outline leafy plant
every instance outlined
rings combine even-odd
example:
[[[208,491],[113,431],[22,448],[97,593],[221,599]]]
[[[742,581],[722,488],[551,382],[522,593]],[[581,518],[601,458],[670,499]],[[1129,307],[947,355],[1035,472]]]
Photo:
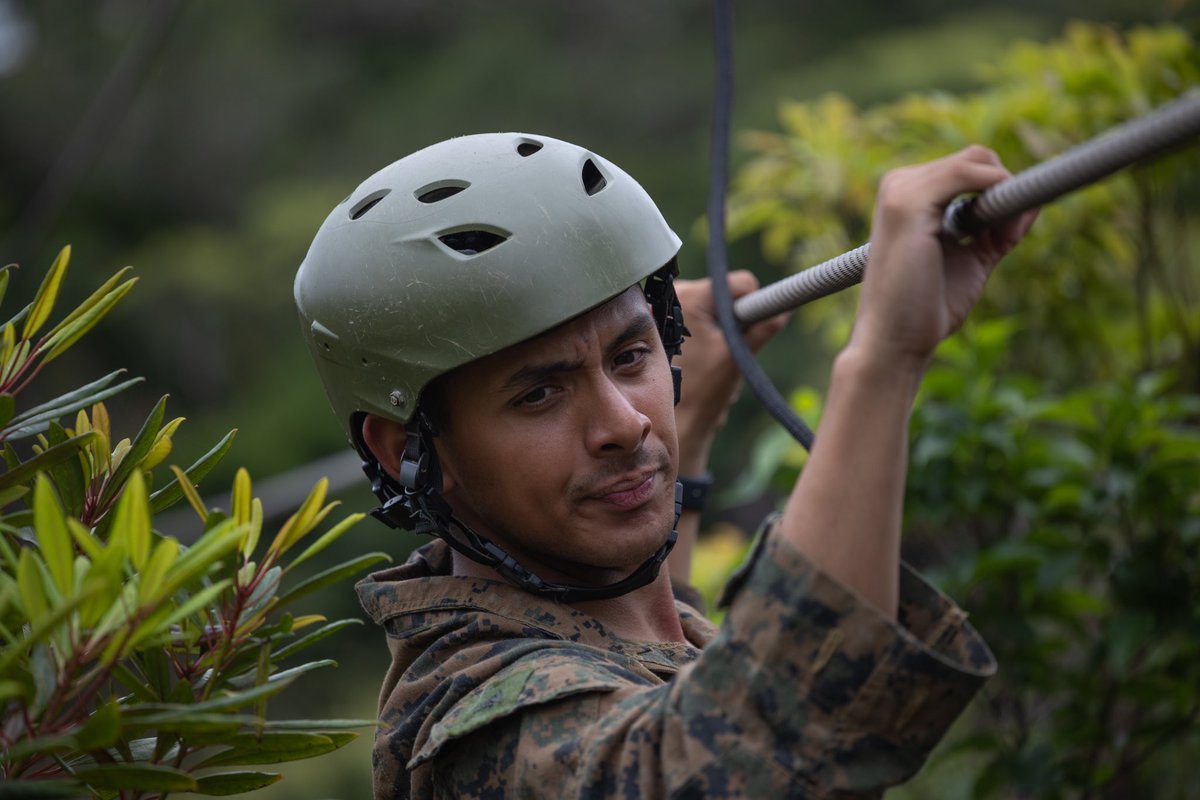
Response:
[[[941,345],[914,412],[906,517],[906,554],[962,603],[998,655],[1002,670],[931,766],[928,783],[918,776],[910,796],[1067,798],[1187,795],[1194,783],[1200,712],[1200,299],[1195,270],[1197,150],[1192,148],[1080,191],[1044,209],[1032,235],[997,270],[967,329]],[[968,96],[920,95],[861,111],[839,97],[782,106],[783,133],[751,133],[744,139],[752,151],[733,198],[735,230],[758,235],[766,255],[799,269],[866,240],[877,179],[890,167],[936,157],[974,140],[989,145],[1016,171],[1164,102],[1200,82],[1200,52],[1184,30],[1167,26],[1122,32],[1076,23],[1057,43],[1020,45],[988,74],[990,88]],[[760,438],[744,493],[789,484],[804,465],[803,451],[772,433]],[[805,307],[801,318],[840,345],[851,322],[853,298],[843,296]],[[946,770],[954,771],[962,792],[950,793]]]
[[[975,141],[995,149],[1012,171],[1022,170],[1170,100],[1200,82],[1200,49],[1179,27],[1138,28],[1124,34],[1100,25],[1075,23],[1061,40],[1044,45],[1020,44],[999,64],[981,69],[988,88],[970,95],[921,94],[862,110],[835,94],[808,103],[784,102],[780,108],[781,132],[747,132],[741,139],[752,155],[736,178],[731,201],[731,234],[757,236],[767,260],[799,270],[867,241],[877,184],[887,169],[938,158]],[[1091,379],[1116,380],[1134,370],[1174,366],[1188,385],[1200,390],[1200,293],[1193,259],[1197,150],[1192,147],[1075,192],[1045,208],[1032,232],[995,275],[977,311],[988,316],[1020,314],[1023,325],[1010,342],[1012,358],[1066,387]],[[797,316],[814,330],[824,328],[833,347],[845,341],[856,293],[846,292],[804,308]]]
[[[0,682],[0,797],[164,797],[173,791],[220,795],[248,792],[279,780],[278,773],[229,768],[277,763],[325,754],[351,741],[370,720],[270,720],[266,702],[308,672],[335,665],[328,659],[288,665],[294,655],[358,620],[327,621],[320,615],[295,616],[284,610],[300,598],[388,557],[368,553],[302,580],[288,580],[297,566],[319,554],[363,516],[350,514],[294,554],[324,522],[337,503],[325,503],[327,484],[323,479],[268,542],[263,537],[263,510],[245,470],[237,472],[229,512],[205,508],[194,485],[230,449],[232,431],[187,470],[170,466],[171,480],[153,492],[154,470],[166,461],[182,418],[164,423],[166,397],[156,404],[138,434],[114,443],[104,400],[134,382],[116,382],[119,372],[17,415],[15,397],[43,367],[101,319],[133,284],[119,272],[47,334],[34,339],[51,312],[70,257],[64,248],[32,303],[5,326],[0,402],[7,411],[2,437],[8,470],[0,478]],[[203,532],[188,546],[153,530],[154,515],[184,498],[197,513]],[[22,461],[12,441],[36,436],[31,455]],[[64,427],[59,420],[74,413],[74,428]]]

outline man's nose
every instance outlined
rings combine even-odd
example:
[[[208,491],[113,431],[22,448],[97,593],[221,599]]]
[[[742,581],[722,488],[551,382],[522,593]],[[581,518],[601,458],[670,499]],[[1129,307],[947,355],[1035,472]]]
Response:
[[[589,452],[597,456],[638,451],[651,429],[650,419],[639,411],[630,395],[608,378],[597,382],[594,391],[594,401],[588,406],[587,445]]]

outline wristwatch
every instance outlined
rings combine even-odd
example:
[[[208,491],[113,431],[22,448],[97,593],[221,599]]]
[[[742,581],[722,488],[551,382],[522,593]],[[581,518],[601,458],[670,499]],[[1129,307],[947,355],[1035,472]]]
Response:
[[[704,475],[696,477],[677,477],[678,482],[682,485],[682,508],[686,511],[700,511],[705,508],[713,481],[713,474],[707,471]]]

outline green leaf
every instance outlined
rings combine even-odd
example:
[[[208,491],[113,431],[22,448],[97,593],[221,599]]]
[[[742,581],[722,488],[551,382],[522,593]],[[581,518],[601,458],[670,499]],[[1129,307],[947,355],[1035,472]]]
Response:
[[[231,737],[222,744],[229,744],[229,749],[211,756],[198,764],[196,768],[281,763],[315,757],[337,749],[337,745],[331,737],[315,733],[289,732],[267,732],[259,736],[254,733],[244,733]]]
[[[78,749],[85,752],[111,747],[120,736],[120,707],[115,698],[110,698],[107,702],[100,706],[80,729],[75,736],[78,743]]]
[[[14,415],[16,403],[15,398],[12,394],[6,393],[0,393],[0,429],[7,425]]]
[[[51,697],[55,692],[58,686],[58,674],[48,646],[43,641],[32,646],[30,657],[30,669],[36,689],[33,708],[35,716],[45,709]]]
[[[349,618],[330,623],[276,650],[272,655],[273,661],[279,661],[317,642],[350,625],[363,625],[362,619]]]
[[[159,599],[156,595],[157,591],[162,585],[167,572],[177,559],[179,554],[179,542],[172,538],[164,538],[159,540],[148,562],[141,573],[139,583],[139,603],[147,604]]]
[[[302,554],[287,565],[287,572],[301,563],[321,552],[338,539],[366,515],[362,513],[350,514],[329,531],[320,537],[301,553]]]
[[[17,571],[17,581],[22,607],[28,620],[35,626],[49,616],[50,610],[42,580],[41,568],[33,551],[26,548],[21,551]]]
[[[64,460],[50,469],[50,474],[68,516],[78,517],[82,513],[86,487],[85,483],[91,478],[90,474],[85,474],[85,461],[82,457]],[[49,444],[53,446],[67,441],[69,436],[57,421],[50,421],[46,433]]]
[[[238,429],[233,429],[226,434],[212,449],[184,471],[191,483],[198,484],[224,456],[230,447]],[[183,491],[176,478],[151,495],[151,506],[153,513],[157,514],[179,501],[183,496]]]
[[[240,539],[240,529],[231,520],[204,533],[201,539],[182,552],[168,572],[159,591],[161,597],[171,597],[181,587],[187,585],[210,570],[218,561],[238,546]]]
[[[55,800],[64,799],[77,800],[86,793],[85,787],[79,781],[63,780],[34,780],[8,779],[0,782],[0,800]]]
[[[62,248],[44,279],[36,295],[21,335],[21,339],[29,339],[43,326],[51,313],[55,304],[62,281],[69,263],[72,248],[68,245]]]
[[[311,577],[292,588],[288,593],[281,597],[276,607],[280,608],[298,599],[351,576],[377,563],[384,561],[390,562],[392,558],[388,554],[380,552],[372,552],[355,558],[332,567]]]
[[[323,659],[305,664],[276,673],[266,679],[269,684],[282,681],[289,683],[296,678],[305,673],[328,667],[337,667],[337,662],[331,659]],[[229,680],[229,686],[240,689],[244,687],[262,685],[255,674],[244,674]]]
[[[127,712],[122,721],[123,729],[129,731],[145,730],[174,732],[187,735],[190,739],[198,734],[216,734],[223,740],[229,735],[257,722],[257,718],[246,715],[238,715],[200,711],[193,711],[194,705],[171,705],[161,704],[154,706],[141,706],[136,713]],[[141,713],[152,709],[154,713]]]
[[[27,486],[12,486],[0,492],[0,508],[3,508],[15,502],[28,494],[29,490]]]
[[[167,398],[165,394],[158,401],[134,440],[129,450],[114,471],[101,494],[100,504],[103,508],[121,491],[124,485],[153,447],[155,439],[162,425]]]
[[[283,720],[267,721],[263,727],[267,730],[304,730],[315,732],[338,730],[365,727],[377,727],[382,724],[379,720],[359,719],[329,719],[327,720]]]
[[[13,680],[0,680],[0,704],[6,704],[8,700],[27,697],[27,687],[24,683]]]
[[[132,287],[137,281],[136,277],[110,291],[82,314],[78,314],[79,308],[51,332],[45,345],[48,350],[43,359],[43,364],[53,361],[98,324]]]
[[[214,796],[224,796],[245,793],[259,789],[277,782],[282,779],[281,775],[274,773],[247,771],[232,771],[206,775],[201,777],[197,780],[198,788],[194,791],[199,794]]]
[[[74,457],[96,437],[94,433],[88,432],[73,437],[65,442],[51,447],[14,467],[0,477],[0,491],[23,483],[31,479],[40,471],[48,470],[53,466],[67,459]]]
[[[151,520],[142,472],[138,471],[132,474],[125,489],[117,503],[110,540],[119,536],[124,542],[126,550],[135,569],[139,571],[145,568],[149,555],[151,535]]]
[[[43,431],[50,420],[57,419],[99,402],[141,382],[142,378],[133,378],[113,386],[111,382],[126,371],[122,369],[113,372],[85,386],[21,413],[12,419],[6,429],[0,432],[0,438],[11,440],[22,438]]]
[[[107,298],[125,275],[133,269],[130,265],[119,270],[111,276],[86,299],[52,329],[48,335],[52,336],[60,332],[88,312],[98,304]],[[125,283],[132,283],[137,279],[133,279]]]
[[[243,618],[251,616],[261,608],[274,597],[280,587],[283,571],[279,566],[269,568],[260,578],[254,591],[244,604]]]
[[[115,676],[125,688],[129,690],[136,699],[142,702],[154,702],[160,699],[150,687],[124,663],[118,662],[113,669]],[[147,656],[153,653],[162,653],[161,649],[153,651],[147,651]]]
[[[32,756],[37,756],[69,753],[78,749],[75,737],[63,735],[50,735],[21,740],[5,751],[6,760],[10,763],[18,763]]]
[[[73,571],[74,549],[62,510],[48,478],[43,474],[38,476],[34,490],[34,515],[36,536],[51,576],[62,594],[69,594],[75,584]]]
[[[100,765],[76,770],[75,776],[93,788],[132,791],[178,792],[195,790],[198,784],[195,778],[183,770],[163,765],[137,763],[131,764]]]

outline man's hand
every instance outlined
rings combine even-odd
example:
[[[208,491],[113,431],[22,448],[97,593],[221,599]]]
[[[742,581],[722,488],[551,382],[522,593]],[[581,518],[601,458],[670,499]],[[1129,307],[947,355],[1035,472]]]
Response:
[[[674,360],[682,369],[683,379],[681,400],[675,410],[679,446],[679,476],[698,477],[706,473],[712,442],[741,386],[740,373],[717,322],[711,280],[699,280],[680,280],[675,283],[685,322],[691,334],[684,342],[681,354]],[[668,560],[668,568],[674,582],[688,584],[692,548],[699,530],[699,513],[683,513],[679,523],[677,542]],[[749,347],[756,351],[785,326],[786,316],[781,315],[755,324],[743,333]],[[729,274],[730,293],[735,299],[758,289],[758,280],[749,271],[737,271]]]
[[[724,424],[730,406],[741,388],[740,373],[717,322],[711,280],[698,280],[680,280],[675,283],[685,322],[691,333],[674,363],[682,368],[683,384],[681,400],[676,409],[676,419],[680,450],[680,474],[686,476],[702,475],[706,471],[710,447],[717,431]],[[756,324],[743,332],[747,345],[756,352],[785,326],[787,317],[780,315]],[[729,273],[729,288],[734,299],[753,292],[760,285],[752,273],[742,270]]]
[[[988,276],[999,260],[1023,238],[1037,214],[1034,210],[1000,227],[984,231],[966,246],[938,235],[945,207],[959,194],[979,192],[1011,175],[993,151],[974,144],[954,154],[929,163],[890,171],[882,180],[878,194],[871,238],[872,245],[856,322],[848,349],[864,351],[896,367],[911,367],[920,373],[937,345],[959,327],[980,296]]]

